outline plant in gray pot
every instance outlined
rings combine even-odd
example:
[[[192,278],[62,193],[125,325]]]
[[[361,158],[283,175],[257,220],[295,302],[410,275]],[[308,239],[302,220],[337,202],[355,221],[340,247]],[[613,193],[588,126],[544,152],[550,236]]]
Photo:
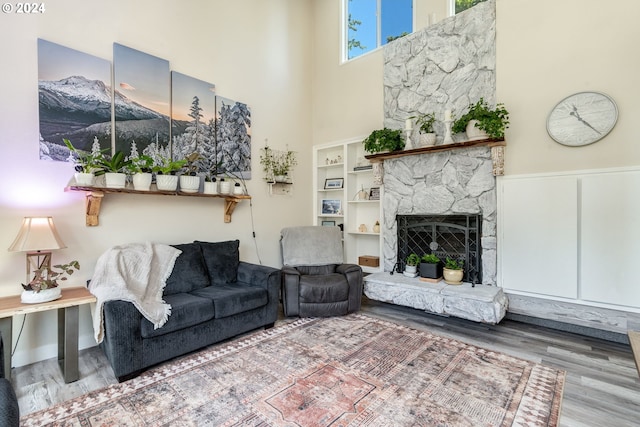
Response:
[[[419,270],[420,277],[432,279],[442,279],[443,266],[441,260],[434,254],[430,253],[423,255],[420,261]]]

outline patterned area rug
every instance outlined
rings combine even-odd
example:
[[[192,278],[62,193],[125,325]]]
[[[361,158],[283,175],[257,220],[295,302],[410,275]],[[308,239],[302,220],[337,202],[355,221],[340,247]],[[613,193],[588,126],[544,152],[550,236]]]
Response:
[[[146,372],[133,380],[108,387],[25,417],[21,421],[22,426],[288,426],[320,427],[331,426],[557,426],[565,373],[541,365],[446,338],[357,314],[344,317],[321,319],[301,319],[287,325],[257,332],[185,357]]]

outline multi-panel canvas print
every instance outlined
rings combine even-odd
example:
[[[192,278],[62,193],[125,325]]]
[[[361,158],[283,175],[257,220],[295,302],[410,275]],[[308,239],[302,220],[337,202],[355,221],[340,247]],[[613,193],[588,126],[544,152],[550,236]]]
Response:
[[[224,97],[216,96],[216,143],[221,163],[222,170],[229,175],[240,178],[247,179],[251,179],[251,112],[249,108],[246,104],[234,101]]]

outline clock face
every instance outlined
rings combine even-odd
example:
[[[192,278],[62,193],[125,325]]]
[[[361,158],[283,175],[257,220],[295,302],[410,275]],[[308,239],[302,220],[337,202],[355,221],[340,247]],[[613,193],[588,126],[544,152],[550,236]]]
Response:
[[[550,136],[558,143],[569,146],[581,146],[591,144],[605,137],[615,126],[618,116],[618,111],[615,102],[607,95],[596,92],[581,92],[569,96],[558,103],[549,114],[547,121],[547,130]]]

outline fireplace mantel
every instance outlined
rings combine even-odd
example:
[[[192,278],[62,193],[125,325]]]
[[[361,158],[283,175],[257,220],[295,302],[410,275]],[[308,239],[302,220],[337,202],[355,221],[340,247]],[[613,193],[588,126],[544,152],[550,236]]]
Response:
[[[373,154],[364,156],[372,163],[382,163],[384,160],[413,155],[425,154],[484,146],[490,147],[493,165],[493,176],[504,175],[504,148],[507,142],[503,139],[483,139],[481,140],[458,142],[447,144],[437,145],[397,151]]]

